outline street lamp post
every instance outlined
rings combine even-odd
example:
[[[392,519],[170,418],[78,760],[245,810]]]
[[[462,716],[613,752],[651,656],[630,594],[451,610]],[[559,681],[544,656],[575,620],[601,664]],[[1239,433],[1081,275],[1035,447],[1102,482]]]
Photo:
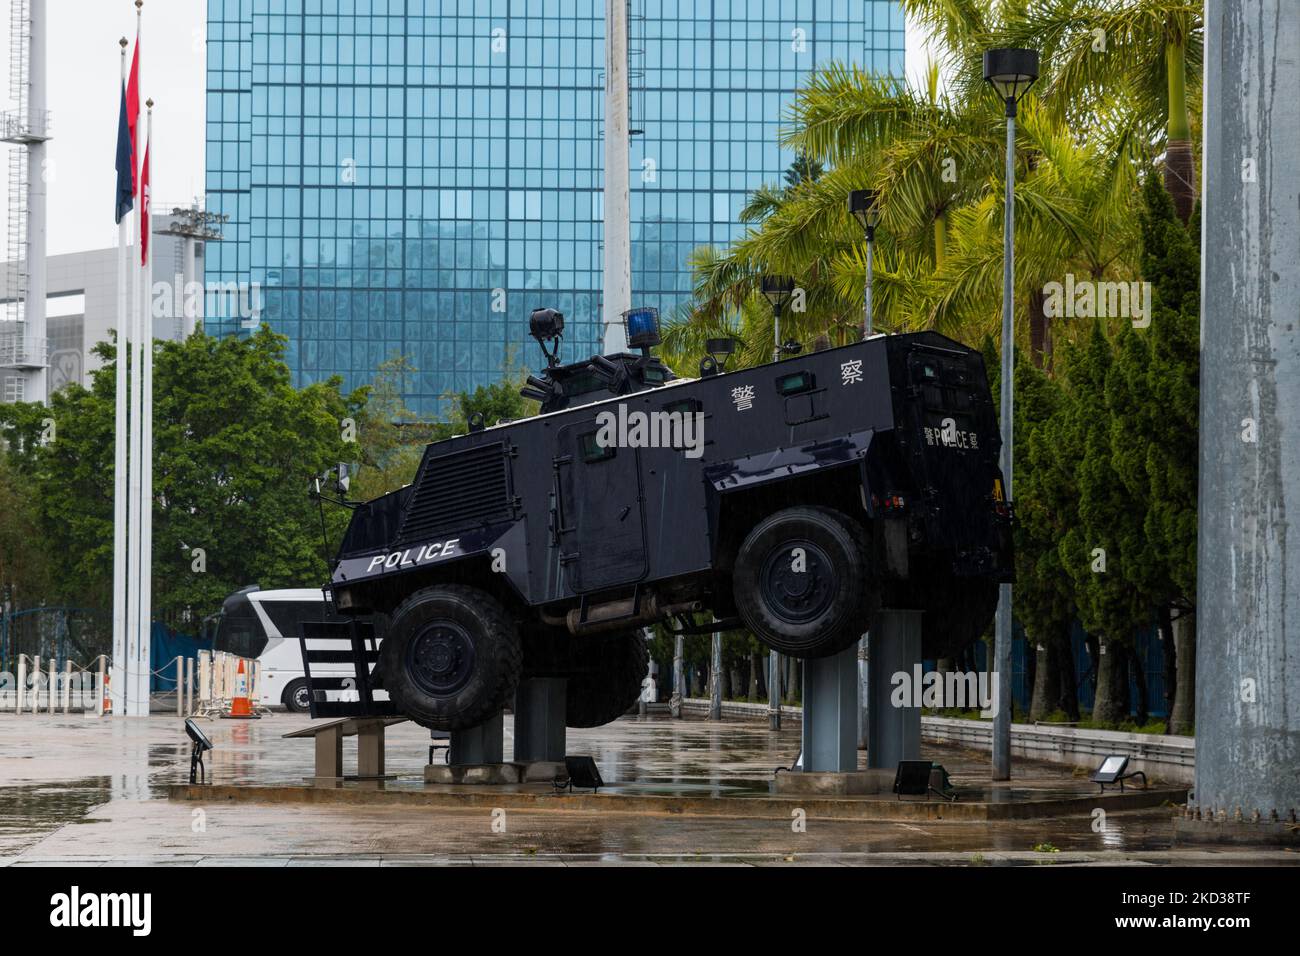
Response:
[[[873,333],[873,255],[875,228],[879,223],[881,215],[879,207],[879,191],[874,189],[852,190],[848,195],[848,211],[862,225],[866,242],[866,277],[864,295],[864,338]]]
[[[983,58],[984,78],[996,91],[1005,104],[1007,121],[1004,232],[1003,309],[1001,347],[1001,461],[1005,501],[1012,502],[1013,453],[1014,263],[1013,235],[1014,221],[1015,122],[1018,103],[1039,76],[1039,56],[1037,50],[1001,48],[986,51]],[[1000,589],[995,625],[995,671],[998,675],[992,751],[992,780],[1010,780],[1012,592],[1010,583],[1002,583]]]
[[[793,279],[787,276],[777,275],[764,275],[761,280],[761,292],[771,303],[774,314],[774,344],[773,361],[779,361],[783,350],[780,335],[780,325],[782,312],[792,296],[795,288],[795,283]]]

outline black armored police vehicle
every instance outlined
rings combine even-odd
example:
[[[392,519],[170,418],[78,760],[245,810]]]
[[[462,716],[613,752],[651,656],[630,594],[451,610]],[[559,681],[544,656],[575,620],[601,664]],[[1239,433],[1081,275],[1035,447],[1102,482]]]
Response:
[[[566,676],[568,726],[596,726],[618,717],[635,702],[648,662],[642,628],[658,622],[684,634],[743,627],[779,653],[805,658],[833,655],[858,641],[881,605],[922,609],[924,654],[944,657],[980,636],[995,610],[998,583],[1011,580],[1010,514],[998,465],[1000,442],[982,354],[934,332],[883,335],[746,369],[726,371],[726,343],[715,341],[697,379],[676,378],[649,350],[659,339],[653,309],[628,312],[629,351],[564,365],[557,358],[564,317],[552,310],[536,310],[529,322],[548,364],[522,391],[542,404],[538,416],[488,427],[473,421],[467,434],[428,445],[412,484],[355,508],[327,590],[338,613],[388,618],[369,685],[387,691],[395,711],[434,729],[473,727],[509,705],[521,676]]]

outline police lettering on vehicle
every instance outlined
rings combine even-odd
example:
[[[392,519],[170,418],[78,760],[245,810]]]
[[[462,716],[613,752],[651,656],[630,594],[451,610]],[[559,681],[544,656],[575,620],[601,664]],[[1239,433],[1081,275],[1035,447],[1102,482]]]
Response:
[[[979,449],[978,438],[976,432],[958,429],[956,422],[953,418],[944,418],[939,427],[925,426],[923,429],[927,445],[949,447],[964,449]]]
[[[414,549],[409,548],[375,556],[370,561],[365,573],[373,573],[380,569],[391,570],[418,565],[433,560],[453,556],[457,553],[458,539],[450,539],[445,542],[437,542]],[[412,559],[413,549],[416,555]]]

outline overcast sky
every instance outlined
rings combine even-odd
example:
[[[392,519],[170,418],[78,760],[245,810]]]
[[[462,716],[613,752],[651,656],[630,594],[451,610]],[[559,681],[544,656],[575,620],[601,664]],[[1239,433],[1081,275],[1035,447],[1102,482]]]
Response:
[[[53,137],[48,148],[50,162],[48,251],[51,255],[113,246],[118,232],[112,218],[115,175],[115,149],[120,93],[119,37],[125,36],[134,42],[136,23],[134,0],[47,0],[51,18],[48,52],[49,103]],[[142,99],[155,99],[152,165],[153,195],[159,211],[187,203],[204,189],[205,27],[207,0],[146,0],[144,7]],[[921,37],[909,27],[907,39],[908,73],[916,77],[925,60]],[[8,2],[0,20],[0,50],[9,51]],[[0,225],[7,217],[7,202],[0,205]],[[8,109],[10,90],[0,90]],[[0,259],[8,258],[8,250],[0,249]],[[9,76],[7,60],[2,76]]]

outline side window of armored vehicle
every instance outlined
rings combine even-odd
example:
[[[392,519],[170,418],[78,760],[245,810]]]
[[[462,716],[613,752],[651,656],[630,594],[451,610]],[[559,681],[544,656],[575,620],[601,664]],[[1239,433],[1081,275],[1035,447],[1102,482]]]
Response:
[[[663,410],[671,414],[674,413],[689,414],[698,413],[703,410],[702,402],[696,398],[689,398],[667,403],[663,406]]]
[[[778,393],[784,396],[794,395],[812,391],[816,385],[814,374],[810,371],[805,370],[780,376],[775,380]]]
[[[614,446],[601,446],[597,439],[598,431],[592,431],[579,436],[579,445],[583,463],[593,463],[615,458],[616,449]]]

